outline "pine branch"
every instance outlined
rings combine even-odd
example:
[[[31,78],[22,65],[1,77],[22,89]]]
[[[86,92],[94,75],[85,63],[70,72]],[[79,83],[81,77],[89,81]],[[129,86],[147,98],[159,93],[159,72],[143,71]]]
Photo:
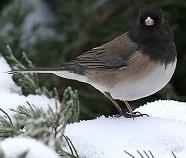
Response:
[[[28,153],[28,151],[26,151],[17,156],[15,157],[14,155],[14,158],[26,158]],[[6,155],[0,147],[0,158],[11,158],[7,156]]]
[[[64,100],[60,104],[56,99],[55,109],[49,106],[47,110],[43,110],[43,109],[36,106],[32,105],[28,102],[28,106],[20,106],[16,109],[11,109],[15,114],[12,119],[4,110],[0,109],[4,116],[0,115],[0,137],[3,138],[12,137],[16,135],[29,136],[37,139],[54,148],[61,155],[66,155],[66,157],[79,157],[77,151],[68,137],[64,136],[64,130],[67,123],[74,121],[78,121],[79,109],[79,103],[78,99],[77,92],[72,90],[71,88],[67,88],[64,94]],[[71,152],[69,153],[62,148],[67,145]]]
[[[42,94],[47,96],[48,97],[52,97],[54,96],[53,92],[48,91],[45,87],[41,87],[39,86],[37,74],[14,74],[13,77],[14,81],[18,84],[17,85],[22,87],[22,90],[24,94],[37,94],[41,95]],[[16,59],[10,46],[8,45],[7,44],[7,48],[6,52],[4,56],[12,69],[13,70],[25,69],[26,67],[29,68],[34,68],[34,67],[33,63],[29,60],[28,56],[23,52],[22,54],[23,60],[25,64],[24,66],[20,61],[19,61]]]
[[[16,82],[28,93],[42,94],[50,97],[55,95],[56,98],[55,107],[48,106],[47,111],[40,108],[27,102],[28,106],[20,106],[16,109],[11,109],[15,114],[12,119],[3,109],[0,109],[4,116],[0,115],[0,137],[3,138],[12,137],[17,135],[28,136],[35,138],[54,148],[61,155],[66,155],[67,158],[74,157],[78,157],[77,151],[75,149],[71,141],[64,136],[64,131],[67,123],[78,121],[79,111],[79,103],[78,98],[77,91],[73,91],[70,87],[65,90],[63,102],[59,103],[58,93],[56,89],[51,93],[45,88],[40,88],[38,81],[37,75],[29,74],[15,74],[13,77]],[[11,47],[7,46],[6,58],[13,70],[19,69],[23,69],[26,67],[32,68],[34,67],[31,61],[30,61],[25,53],[23,53],[24,65],[14,57]],[[69,153],[63,149],[64,146],[67,146],[71,149]]]
[[[28,16],[30,13],[34,11],[34,6],[32,5],[24,6],[23,8],[21,0],[17,0],[13,2],[12,3],[12,4],[6,7],[2,12],[0,16],[1,19],[0,24],[0,35],[1,33],[0,40],[1,44],[0,48],[0,52],[7,61],[10,66],[13,70],[28,68],[34,68],[34,66],[27,56],[23,50],[25,49],[22,46],[22,38],[24,33],[23,31],[25,26],[24,25],[25,20]],[[37,74],[17,74],[12,76],[17,85],[22,87],[22,91],[24,95],[33,94],[37,94],[41,95],[41,94],[45,95],[49,97],[54,97],[54,96],[53,92],[48,91],[45,87],[41,87],[39,86]],[[18,58],[20,59],[21,57],[22,62],[19,61]],[[13,52],[11,48],[11,46],[13,48]],[[7,45],[6,47],[4,46]]]
[[[5,137],[10,137],[18,134],[19,132],[19,130],[16,125],[14,125],[12,120],[10,116],[2,109],[0,107],[0,111],[5,115],[2,115],[4,116],[0,115],[0,137],[7,138]]]
[[[148,152],[144,150],[142,151],[144,152],[140,152],[138,149],[137,152],[138,153],[140,157],[139,158],[155,158],[155,157],[150,150]],[[125,150],[124,149],[124,153],[131,157],[132,158],[138,158],[134,156],[132,154]],[[176,158],[176,156],[174,152],[171,152],[173,156],[173,158]]]

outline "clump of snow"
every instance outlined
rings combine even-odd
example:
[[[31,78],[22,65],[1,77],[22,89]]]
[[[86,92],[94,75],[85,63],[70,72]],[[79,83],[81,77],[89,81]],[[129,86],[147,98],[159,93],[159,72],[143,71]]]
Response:
[[[186,103],[170,100],[160,100],[162,101],[157,101],[150,103],[147,104],[142,106],[137,109],[136,110],[136,111],[140,111],[142,113],[146,113],[150,116],[162,118],[173,119],[173,120],[182,121],[186,123]]]
[[[4,73],[10,70],[10,68],[5,59],[1,56],[0,57],[0,77],[1,75],[0,80],[0,93],[1,91],[8,92],[12,92],[21,93],[21,91],[20,87],[16,86],[16,84],[14,82],[11,77],[13,76],[7,73]]]
[[[0,147],[6,156],[6,157],[13,158],[20,156],[23,153],[28,151],[26,158],[59,158],[59,156],[53,150],[42,143],[36,140],[31,138],[16,137],[14,138],[8,138],[0,142]]]
[[[110,118],[100,117],[94,120],[84,121],[78,122],[80,123],[69,124],[66,129],[65,133],[71,140],[75,146],[81,157],[92,158],[131,158],[124,152],[125,150],[137,158],[141,156],[137,153],[137,149],[143,153],[143,150],[152,152],[155,158],[173,158],[172,152],[176,153],[176,156],[180,158],[184,158],[186,154],[186,123],[185,125],[186,116],[182,110],[186,108],[186,103],[181,103],[174,101],[158,101],[156,102],[150,103],[136,110],[142,112],[148,112],[146,113],[152,116],[148,117],[141,117],[133,119],[123,118],[124,117],[116,118],[117,117]],[[182,117],[177,118],[181,112]],[[177,113],[173,117],[173,113]],[[170,111],[168,104],[170,107]]]
[[[18,106],[24,106],[28,107],[29,106],[28,103],[32,105],[39,107],[37,108],[42,108],[43,110],[47,110],[49,106],[51,107],[55,107],[56,102],[55,99],[50,99],[43,95],[32,95],[24,96],[19,94],[13,93],[9,93],[1,91],[0,92],[0,108],[1,108],[6,111],[9,115],[13,115],[15,113],[9,109],[17,109]]]

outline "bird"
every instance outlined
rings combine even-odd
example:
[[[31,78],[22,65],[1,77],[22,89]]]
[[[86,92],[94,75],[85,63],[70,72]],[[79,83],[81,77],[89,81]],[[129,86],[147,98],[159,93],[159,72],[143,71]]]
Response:
[[[152,95],[162,89],[171,79],[175,70],[177,62],[177,55],[176,46],[174,42],[174,35],[169,22],[165,17],[162,10],[159,6],[151,5],[146,5],[139,9],[138,16],[135,23],[124,33],[108,42],[83,53],[74,59],[61,65],[62,66],[47,68],[39,68],[16,70],[11,71],[8,73],[51,73],[61,77],[90,84],[105,95],[113,104],[118,111],[120,115],[128,118],[132,118],[146,115],[138,112],[134,112],[128,102],[128,101],[132,101]],[[128,109],[128,112],[123,112],[122,108],[117,104],[116,100],[120,100],[124,102]]]

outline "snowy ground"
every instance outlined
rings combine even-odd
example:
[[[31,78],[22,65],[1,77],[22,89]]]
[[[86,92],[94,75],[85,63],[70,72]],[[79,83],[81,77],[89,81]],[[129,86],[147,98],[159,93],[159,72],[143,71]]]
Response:
[[[67,126],[65,134],[69,137],[74,144],[79,153],[82,157],[93,158],[126,158],[130,157],[124,152],[125,150],[138,158],[141,156],[137,153],[137,149],[138,150],[143,153],[143,150],[152,152],[155,158],[169,158],[173,157],[172,151],[176,154],[178,158],[184,158],[186,154],[186,126],[185,122],[178,121],[169,119],[163,119],[156,117],[152,117],[137,118],[133,119],[119,118],[109,118],[101,117],[94,120],[86,121],[82,121],[79,123],[75,123]]]
[[[28,152],[26,158],[59,158],[59,156],[51,149],[42,143],[34,139],[30,138],[17,137],[15,138],[8,138],[0,142],[1,149],[2,149],[8,158],[15,158],[19,156],[24,152]]]
[[[186,103],[183,103],[175,101],[157,101],[140,107],[136,110],[150,115],[150,117],[144,117],[132,119],[127,119],[122,117],[118,118],[114,117],[106,118],[104,116],[94,120],[82,121],[67,126],[65,133],[71,140],[75,146],[81,158],[130,158],[130,156],[123,151],[126,151],[138,158],[142,158],[137,152],[138,149],[144,156],[143,149],[147,152],[150,150],[153,154],[155,158],[174,158],[171,152],[174,152],[178,158],[185,158],[186,152]],[[55,100],[42,96],[35,95],[23,96],[19,87],[16,86],[11,77],[11,75],[4,73],[10,69],[5,60],[0,55],[0,107],[9,113],[8,108],[15,108],[20,105],[27,105],[26,101],[28,101],[32,104],[45,108],[49,105],[52,106],[55,104]],[[34,153],[35,149],[35,142],[38,149],[43,149],[44,144],[40,144],[34,140],[19,138],[8,139],[0,143],[1,146],[8,151],[14,149],[15,152],[23,149],[17,148],[11,145],[20,144],[15,146],[24,146],[24,150],[31,149]],[[44,157],[36,155],[31,157]],[[56,157],[55,153],[51,152],[55,157]],[[40,150],[36,152],[39,154]],[[33,147],[33,150],[30,148]]]

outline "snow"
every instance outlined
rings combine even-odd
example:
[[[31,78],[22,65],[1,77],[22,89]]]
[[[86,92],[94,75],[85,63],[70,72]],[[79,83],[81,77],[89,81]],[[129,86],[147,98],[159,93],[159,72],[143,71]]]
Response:
[[[161,101],[157,101],[150,103],[147,104],[136,109],[136,111],[140,111],[142,113],[149,113],[147,114],[154,117],[165,118],[180,121],[182,121],[186,123],[186,103],[170,100],[163,100]]]
[[[132,119],[123,118],[123,117],[118,118],[114,117],[110,118],[100,117],[94,120],[82,121],[78,123],[71,124],[66,127],[65,135],[66,135],[70,138],[78,152],[81,157],[92,158],[126,158],[130,157],[123,151],[126,151],[136,157],[140,157],[136,150],[143,152],[143,150],[148,151],[150,150],[156,158],[169,158],[173,157],[172,151],[180,158],[184,158],[186,154],[186,124],[182,121],[186,121],[186,117],[181,121],[177,121],[172,118],[168,119],[159,118],[156,114],[156,117],[151,116],[149,117],[143,117]],[[177,108],[177,102],[173,101],[174,107]],[[154,103],[154,104],[161,104],[161,101]],[[184,108],[186,104],[182,104]],[[153,103],[149,103],[152,105],[153,107]],[[145,109],[145,106],[142,108]],[[166,115],[168,116],[168,112]]]
[[[43,95],[32,95],[24,96],[19,94],[13,93],[9,93],[1,91],[0,92],[0,107],[4,110],[10,115],[12,115],[15,113],[10,110],[11,109],[16,109],[19,105],[28,107],[28,103],[32,105],[36,106],[43,109],[43,110],[47,110],[50,104],[50,107],[55,107],[55,99],[50,99]],[[12,99],[7,99],[10,98]]]
[[[6,92],[10,92],[21,93],[21,91],[20,87],[16,86],[16,84],[14,82],[11,77],[13,76],[11,75],[3,72],[6,72],[10,70],[10,68],[6,61],[3,57],[0,56],[0,77],[1,75],[0,80],[0,92],[2,91]]]
[[[4,73],[10,70],[10,68],[4,58],[0,56],[0,97],[0,108],[1,108],[6,111],[9,115],[12,115],[14,113],[9,109],[16,109],[19,105],[28,107],[28,102],[32,105],[36,106],[43,109],[43,110],[47,110],[49,105],[51,106],[49,107],[55,107],[56,102],[55,99],[50,99],[43,95],[31,95],[25,96],[21,94],[21,88],[16,85],[12,79],[12,75],[10,74]]]
[[[20,105],[28,107],[27,101],[28,102],[32,105],[36,106],[45,110],[47,110],[49,106],[54,108],[56,103],[55,99],[50,99],[43,95],[31,95],[25,96],[21,94],[21,88],[16,85],[12,79],[12,75],[7,73],[6,72],[10,70],[10,68],[5,59],[1,56],[0,57],[0,108],[1,108],[5,111],[11,116],[15,113],[10,110],[11,109],[15,109]],[[0,149],[1,149],[5,152],[6,156],[10,158],[14,158],[23,152],[29,150],[28,154],[26,158],[35,158],[39,157],[52,158],[59,158],[55,152],[42,143],[30,138],[23,138],[17,137],[19,138],[9,138],[4,140],[0,142]]]
[[[28,151],[26,158],[59,158],[59,156],[51,149],[42,143],[36,140],[31,138],[16,137],[14,138],[8,138],[0,142],[0,147],[8,158],[13,158],[17,157],[21,154],[27,151]]]
[[[118,117],[111,117],[107,118],[103,116],[93,120],[82,121],[67,125],[65,133],[71,140],[78,152],[81,158],[131,158],[123,151],[126,151],[135,156],[136,158],[141,157],[137,152],[138,149],[144,155],[143,150],[152,152],[155,158],[173,158],[172,152],[174,152],[178,158],[184,158],[186,154],[186,103],[169,100],[160,100],[142,106],[135,110],[143,113],[147,113],[150,117],[145,116],[133,119]],[[28,106],[26,102],[42,108],[47,109],[48,105],[53,106],[55,105],[55,99],[49,99],[45,96],[33,95],[26,96],[22,95],[20,87],[16,86],[10,74],[3,73],[11,69],[0,55],[0,107],[11,115],[9,108],[17,108],[17,106],[22,105]],[[52,158],[58,156],[50,149],[49,149],[41,143],[29,138],[9,138],[0,142],[0,145],[10,158],[30,148],[29,158],[40,157],[48,157]]]

